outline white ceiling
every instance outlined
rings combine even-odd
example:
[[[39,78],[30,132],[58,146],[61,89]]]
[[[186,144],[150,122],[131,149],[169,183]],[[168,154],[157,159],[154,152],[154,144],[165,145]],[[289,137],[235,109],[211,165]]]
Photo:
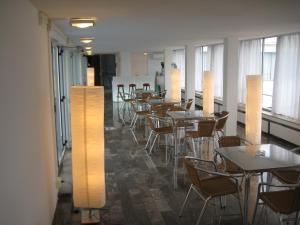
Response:
[[[145,51],[159,48],[165,46],[183,45],[188,42],[198,42],[202,40],[218,39],[230,36],[237,36],[240,38],[250,37],[267,36],[280,33],[300,31],[300,0],[56,0],[55,0],[31,0],[35,5],[49,16],[59,28],[74,40],[76,44],[80,45],[79,41],[79,37],[86,36],[92,36],[96,38],[93,44],[95,53],[104,52],[131,51]],[[94,28],[81,29],[81,30],[70,27],[68,19],[73,17],[97,17],[97,22]]]

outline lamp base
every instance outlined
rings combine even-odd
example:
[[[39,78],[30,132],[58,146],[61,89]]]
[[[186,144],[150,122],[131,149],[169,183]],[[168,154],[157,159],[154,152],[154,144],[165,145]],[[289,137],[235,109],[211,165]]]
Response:
[[[83,209],[81,212],[81,224],[99,224],[100,220],[100,215],[99,210]]]

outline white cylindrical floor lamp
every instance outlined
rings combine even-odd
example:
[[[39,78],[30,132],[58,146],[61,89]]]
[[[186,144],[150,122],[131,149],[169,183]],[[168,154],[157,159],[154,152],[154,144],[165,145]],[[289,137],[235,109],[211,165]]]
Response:
[[[203,111],[204,115],[209,115],[213,113],[214,111],[214,76],[212,72],[210,71],[204,71],[203,78]]]
[[[104,145],[104,87],[94,87],[80,86],[71,88],[71,120],[72,142],[72,165],[73,187],[73,196],[74,206],[83,209],[90,209],[88,210],[82,210],[82,223],[88,223],[95,222],[95,219],[99,218],[99,211],[91,211],[91,209],[97,209],[102,208],[105,204],[105,188]]]
[[[253,144],[260,144],[261,142],[261,132],[262,110],[262,76],[260,75],[247,75],[246,78],[246,139],[250,141]]]

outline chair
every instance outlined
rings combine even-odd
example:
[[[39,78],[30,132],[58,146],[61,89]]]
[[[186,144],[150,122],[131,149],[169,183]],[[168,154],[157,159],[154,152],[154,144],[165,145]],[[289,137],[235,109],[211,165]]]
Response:
[[[193,99],[188,99],[188,101],[187,101],[185,109],[188,110],[190,110],[191,107],[193,102]]]
[[[124,113],[125,115],[126,111],[126,108],[125,108],[127,105],[128,114],[130,117],[130,105],[131,107],[130,103],[134,101],[135,101],[130,94],[123,92],[124,93],[120,93],[122,94],[120,95],[123,102],[122,103],[121,108],[120,106],[120,111],[123,111],[123,117],[121,119],[124,125],[125,125]]]
[[[237,179],[227,174],[223,174],[216,171],[216,167],[214,163],[215,162],[202,160],[198,158],[192,157],[184,157],[184,164],[188,174],[191,181],[191,185],[180,210],[179,216],[181,217],[184,209],[187,203],[191,191],[197,193],[204,202],[202,209],[195,225],[199,225],[209,202],[211,200],[215,198],[226,196],[232,194],[236,194],[239,204],[240,214],[242,218],[242,211],[240,199],[240,190]],[[201,173],[202,177],[199,177]]]
[[[195,131],[187,131],[186,133],[186,137],[192,139],[192,145],[193,151],[195,156],[198,156],[195,146],[195,139],[201,139],[202,141],[205,139],[209,140],[214,138],[215,127],[216,125],[216,121],[211,119],[212,120],[202,120],[198,121],[198,129]],[[213,142],[214,144],[214,141]]]
[[[215,116],[218,117],[216,127],[215,134],[216,134],[218,139],[222,136],[224,135],[224,128],[229,115],[229,112],[225,111],[220,112],[222,113],[215,113]],[[221,136],[220,134],[221,132]]]
[[[148,83],[143,83],[143,90],[150,90],[150,84]]]
[[[249,143],[249,142],[243,139],[238,136],[224,136],[220,138],[218,142],[220,148],[225,147],[241,146],[243,141],[244,142],[247,144]],[[243,177],[243,172],[237,165],[230,161],[226,159],[222,159],[221,163],[220,163],[217,165],[218,169],[223,171],[227,173],[234,174],[241,174]],[[215,157],[215,161],[217,161],[216,159]]]
[[[129,84],[129,94],[132,96],[134,96],[136,89],[136,84]]]
[[[168,152],[167,143],[167,135],[173,135],[173,128],[171,124],[169,123],[170,121],[164,119],[153,115],[151,116],[147,116],[148,125],[150,129],[150,133],[145,147],[146,152],[150,144],[150,148],[148,152],[148,153],[150,156],[152,152],[155,144],[157,140],[161,135],[165,135],[166,141],[166,163],[167,161],[167,150]],[[154,139],[151,145],[151,140],[153,136],[154,134]]]
[[[146,116],[150,113],[149,110],[138,110],[136,107],[137,102],[132,102],[134,101],[130,102],[132,110],[133,110],[134,114],[134,115],[131,122],[130,126],[129,126],[134,138],[135,141],[138,145],[138,141],[135,134],[135,129],[137,120],[142,118],[146,118]]]
[[[281,182],[287,184],[293,184],[297,183],[297,182],[300,177],[300,170],[298,169],[278,169],[276,170],[272,170],[271,173],[272,177],[274,177],[275,177]],[[300,154],[300,147],[290,150],[293,152],[297,154]],[[272,180],[272,178],[271,177],[271,182]]]
[[[285,221],[295,220],[295,225],[297,225],[297,222],[300,218],[298,217],[300,209],[300,183],[298,179],[298,183],[294,184],[274,185],[266,183],[260,183],[258,187],[258,192],[257,196],[256,205],[253,217],[252,224],[254,224],[257,210],[259,202],[259,200],[262,200],[264,208],[262,209],[264,212],[265,205],[269,208],[279,216],[279,221],[281,225]],[[295,218],[287,218],[283,219],[283,215],[289,216],[293,213],[295,213]],[[266,191],[262,190],[270,190],[270,188],[274,189],[274,188],[279,190]],[[266,188],[262,188],[262,186],[266,186]]]
[[[124,85],[122,84],[118,84],[117,87],[118,88],[117,97],[119,102],[119,98],[120,98],[123,93],[124,95]]]

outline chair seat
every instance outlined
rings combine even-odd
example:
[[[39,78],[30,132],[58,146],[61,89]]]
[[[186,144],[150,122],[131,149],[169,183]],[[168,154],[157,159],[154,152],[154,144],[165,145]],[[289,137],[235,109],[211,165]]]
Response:
[[[201,188],[200,186],[201,191],[204,194],[208,196],[214,197],[221,196],[225,195],[232,194],[236,193],[238,191],[235,183],[230,179],[226,177],[210,177],[201,180]]]
[[[300,171],[298,170],[274,170],[273,169],[272,174],[278,178],[281,182],[289,184],[293,184],[297,183],[298,179],[300,175]]]
[[[219,164],[217,165],[217,169],[220,170],[224,171],[231,174],[239,174],[244,172],[235,164],[228,160],[224,160],[226,161],[223,161]]]
[[[207,137],[212,137],[210,136],[201,136],[201,134],[199,134],[199,131],[187,131],[186,134],[186,136],[192,138]]]
[[[170,126],[166,126],[168,127],[164,127],[154,128],[154,130],[155,132],[161,134],[166,134],[173,133],[173,128]]]
[[[149,111],[137,111],[136,114],[139,115],[144,116],[149,114]]]
[[[281,191],[265,192],[260,194],[260,197],[273,211],[284,214],[289,214],[295,211],[299,210],[299,205],[297,206],[294,204],[296,196],[295,191],[293,190],[285,190]]]

